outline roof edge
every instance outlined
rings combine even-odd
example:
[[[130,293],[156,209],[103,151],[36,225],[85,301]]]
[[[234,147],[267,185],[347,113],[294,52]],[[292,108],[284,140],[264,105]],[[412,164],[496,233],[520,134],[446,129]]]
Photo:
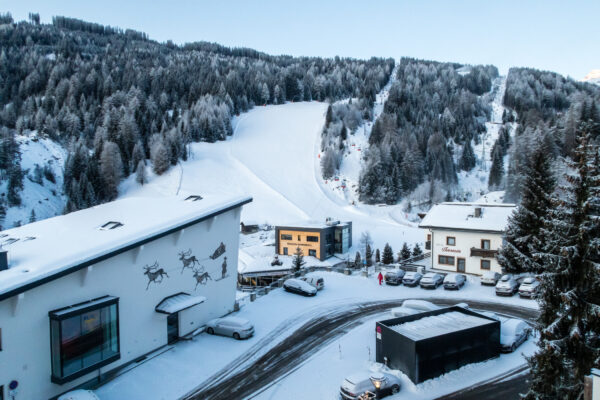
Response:
[[[244,197],[235,203],[207,214],[195,219],[170,228],[151,236],[105,253],[96,256],[90,259],[60,271],[51,274],[4,292],[0,292],[0,302],[52,281],[53,281],[77,271],[138,247],[142,245],[161,238],[216,216],[240,207],[253,201],[252,197]]]

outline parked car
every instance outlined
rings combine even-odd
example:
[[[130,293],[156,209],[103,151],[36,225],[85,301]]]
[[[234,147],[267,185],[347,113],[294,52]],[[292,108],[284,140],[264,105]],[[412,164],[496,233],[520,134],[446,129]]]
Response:
[[[245,319],[237,317],[222,317],[224,318],[219,318],[208,321],[206,325],[206,332],[209,334],[213,334],[232,337],[238,340],[251,337],[254,333],[254,328],[251,322]]]
[[[531,329],[527,323],[522,320],[514,318],[509,318],[501,321],[501,337],[500,339],[502,352],[514,352],[521,344],[527,340],[531,332]]]
[[[511,296],[518,292],[519,283],[516,277],[511,274],[504,274],[500,279],[496,285],[496,295],[504,295]]]
[[[389,395],[398,393],[401,388],[401,382],[399,378],[391,374],[378,372],[379,373],[371,373],[365,372],[354,374],[346,378],[342,383],[340,389],[340,394],[343,400],[355,400],[366,392],[376,393],[375,382],[380,382],[379,397],[380,399]]]
[[[523,281],[519,287],[519,297],[526,297],[531,298],[535,297],[538,293],[540,288],[540,281],[533,277],[526,277]]]
[[[433,273],[429,272],[431,273],[426,273],[421,279],[419,283],[419,284],[421,288],[430,289],[436,289],[443,284],[444,277],[440,274],[436,273]]]
[[[291,278],[284,281],[283,287],[286,291],[303,295],[308,296],[315,296],[317,293],[317,289],[309,283],[299,279]]]
[[[501,274],[497,272],[489,271],[487,271],[483,273],[483,274],[480,281],[482,286],[483,285],[495,286],[500,279],[501,278]]]
[[[414,287],[418,285],[423,275],[418,272],[407,272],[404,276],[402,280],[403,285],[406,286]]]
[[[399,285],[401,284],[406,272],[402,269],[398,269],[396,270],[389,271],[384,275],[385,283],[388,285]]]
[[[448,274],[444,279],[443,283],[444,289],[448,290],[455,289],[453,290],[457,290],[466,284],[466,276],[462,274]]]
[[[431,311],[435,310],[440,309],[440,307],[428,301],[414,299],[404,300],[401,307],[398,307],[391,310],[392,315],[395,317],[401,317],[416,314],[422,312]]]
[[[308,283],[312,286],[316,288],[318,290],[322,290],[324,287],[324,280],[322,277],[318,276],[307,276],[309,277],[305,277],[299,278],[302,280]]]

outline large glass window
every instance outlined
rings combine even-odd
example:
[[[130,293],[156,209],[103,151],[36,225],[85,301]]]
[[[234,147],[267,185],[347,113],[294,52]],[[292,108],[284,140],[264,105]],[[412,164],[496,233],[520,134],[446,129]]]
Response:
[[[292,240],[292,235],[288,234],[281,234],[281,240]]]
[[[57,383],[64,383],[118,359],[119,354],[118,313],[118,298],[108,296],[99,299],[58,310],[50,312],[52,380]]]
[[[317,236],[307,236],[307,241],[310,242],[317,242],[319,241],[319,237]]]

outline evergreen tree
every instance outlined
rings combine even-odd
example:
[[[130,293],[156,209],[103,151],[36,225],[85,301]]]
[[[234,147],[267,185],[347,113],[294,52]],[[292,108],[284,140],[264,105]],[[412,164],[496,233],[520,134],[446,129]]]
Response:
[[[471,140],[466,140],[461,157],[459,161],[459,170],[469,171],[476,166],[476,158],[471,145]]]
[[[376,249],[375,256],[375,261],[378,265],[381,261],[381,257],[380,250],[378,249]]]
[[[138,163],[136,170],[136,182],[140,184],[140,185],[144,185],[147,181],[144,162],[145,161],[141,160]]]
[[[516,273],[527,272],[542,273],[540,266],[533,258],[533,254],[542,246],[540,235],[543,222],[547,215],[551,206],[550,197],[554,190],[555,182],[551,165],[551,160],[544,146],[540,144],[536,148],[524,172],[525,176],[522,199],[514,213],[509,217],[508,224],[504,237],[504,243],[498,254],[498,261],[505,272]]]
[[[333,118],[332,113],[332,108],[331,104],[329,104],[326,112],[325,121],[325,129],[327,129],[332,121]]]
[[[9,206],[17,206],[21,205],[22,200],[20,194],[23,189],[23,172],[20,167],[20,162],[11,167],[8,172],[9,178],[7,188],[7,200]]]
[[[404,261],[410,258],[411,256],[411,252],[410,248],[406,242],[404,242],[402,248],[400,252],[400,260],[398,261]]]
[[[170,163],[169,153],[163,139],[161,135],[157,134],[152,145],[150,153],[151,153],[151,160],[153,164],[153,169],[156,174],[160,175],[166,171],[169,167]]]
[[[384,248],[382,262],[387,265],[392,264],[394,261],[393,251],[391,246],[390,246],[387,242]]]
[[[552,199],[553,206],[542,231],[545,246],[537,256],[545,271],[540,275],[541,287],[539,299],[540,313],[536,329],[539,333],[538,351],[528,360],[532,375],[529,392],[524,396],[525,400],[552,399],[580,400],[583,396],[583,378],[591,369],[600,367],[600,275],[598,268],[600,261],[600,163],[597,145],[592,145],[588,126],[583,126],[578,136],[579,145],[575,151],[574,161],[569,163],[571,170],[564,175],[566,183],[557,190]]]
[[[415,257],[419,256],[423,254],[423,252],[418,243],[416,243],[414,247],[412,252],[412,256]]]
[[[100,171],[104,187],[104,191],[108,200],[112,200],[116,198],[118,193],[118,187],[123,171],[123,166],[118,146],[112,142],[105,142],[100,158]]]
[[[359,251],[357,251],[355,256],[354,265],[355,268],[360,268],[362,265],[362,261],[361,256]]]
[[[305,262],[303,258],[304,257],[302,249],[299,247],[297,247],[292,260],[293,270],[296,272],[300,271],[301,267],[305,264]]]
[[[365,258],[367,267],[369,267],[373,265],[373,259],[372,261],[373,253],[371,248],[371,244],[367,244],[366,247],[365,254]]]
[[[29,223],[32,223],[36,221],[37,220],[35,211],[32,207],[29,219]]]
[[[504,169],[503,158],[500,151],[494,151],[492,155],[492,164],[489,175],[488,184],[490,190],[496,190],[502,187],[502,183],[504,174]]]

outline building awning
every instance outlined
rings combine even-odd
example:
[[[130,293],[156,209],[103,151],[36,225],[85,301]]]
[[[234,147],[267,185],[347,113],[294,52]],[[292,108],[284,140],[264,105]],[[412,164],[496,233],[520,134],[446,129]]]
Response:
[[[192,307],[199,304],[204,302],[206,298],[202,296],[193,296],[186,293],[180,293],[167,297],[164,299],[155,307],[155,311],[165,314],[173,314]]]

